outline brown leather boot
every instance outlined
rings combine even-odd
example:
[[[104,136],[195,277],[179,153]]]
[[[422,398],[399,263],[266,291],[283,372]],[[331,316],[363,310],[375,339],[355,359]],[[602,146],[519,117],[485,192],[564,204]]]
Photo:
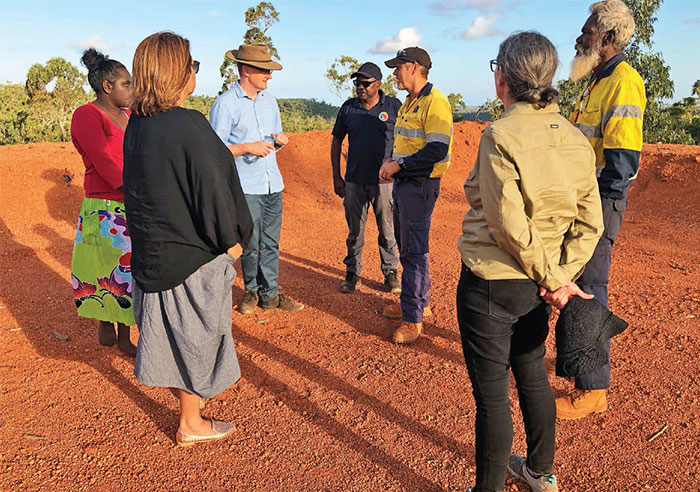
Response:
[[[392,304],[388,305],[383,309],[382,316],[389,319],[401,319],[402,313],[401,309],[400,304]],[[432,315],[432,312],[430,306],[426,306],[423,311],[423,317],[427,317]]]
[[[607,410],[606,389],[594,390],[586,390],[576,389],[568,395],[555,399],[556,411],[556,417],[561,419],[572,420],[582,418],[592,413],[601,413]]]
[[[394,333],[393,338],[394,343],[401,344],[406,344],[410,343],[414,341],[419,337],[422,332],[422,323],[412,323],[404,321]]]

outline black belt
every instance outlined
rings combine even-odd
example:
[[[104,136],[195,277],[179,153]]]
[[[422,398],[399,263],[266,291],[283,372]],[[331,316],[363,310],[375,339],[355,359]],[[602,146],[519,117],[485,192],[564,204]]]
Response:
[[[433,177],[435,178],[427,177],[416,176],[410,177],[394,176],[394,180],[399,183],[411,183],[420,184],[427,180],[440,180],[440,177]]]

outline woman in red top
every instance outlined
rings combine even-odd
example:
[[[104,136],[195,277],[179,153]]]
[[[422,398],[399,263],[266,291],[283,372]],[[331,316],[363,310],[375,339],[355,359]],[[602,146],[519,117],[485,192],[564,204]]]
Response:
[[[136,350],[130,339],[130,326],[135,324],[132,307],[131,243],[126,224],[122,187],[123,145],[124,133],[130,114],[126,108],[129,104],[131,93],[131,77],[124,65],[91,48],[84,52],[81,61],[88,70],[88,80],[96,95],[96,100],[80,107],[73,114],[71,125],[72,142],[82,157],[86,169],[84,181],[85,196],[80,209],[72,259],[71,276],[75,302],[79,316],[98,320],[98,337],[100,344],[108,346],[118,344],[119,349],[134,357]],[[116,335],[113,323],[117,323]]]

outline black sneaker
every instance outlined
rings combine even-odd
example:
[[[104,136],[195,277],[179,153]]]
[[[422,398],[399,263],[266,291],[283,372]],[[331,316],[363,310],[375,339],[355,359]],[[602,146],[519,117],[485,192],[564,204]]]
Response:
[[[243,297],[239,306],[238,311],[242,314],[250,314],[254,312],[259,300],[257,293],[252,291],[245,291]]]
[[[391,293],[401,292],[401,287],[400,282],[397,277],[397,273],[396,270],[389,270],[385,275],[384,280],[384,284],[388,291],[393,292]]]
[[[267,310],[272,309],[277,309],[285,311],[294,312],[304,309],[304,305],[287,297],[282,294],[280,294],[274,298],[267,301],[261,300],[260,303],[260,307]]]
[[[361,285],[361,281],[359,276],[355,273],[351,272],[347,272],[345,280],[341,282],[339,288],[340,292],[345,293],[351,293],[355,291],[355,289]]]

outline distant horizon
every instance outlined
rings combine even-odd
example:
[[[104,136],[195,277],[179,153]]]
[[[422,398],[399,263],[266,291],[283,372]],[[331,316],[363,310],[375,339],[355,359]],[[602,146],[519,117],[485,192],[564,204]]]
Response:
[[[496,56],[500,42],[515,30],[537,30],[549,38],[558,50],[561,63],[554,80],[566,79],[574,51],[574,43],[587,16],[590,1],[572,0],[421,0],[387,1],[380,8],[374,3],[357,6],[337,2],[272,0],[280,18],[267,32],[280,55],[283,70],[274,73],[268,89],[275,97],[313,99],[335,105],[341,105],[344,99],[338,98],[323,75],[336,58],[345,55],[379,64],[385,77],[391,72],[382,62],[392,57],[399,48],[418,45],[427,49],[434,63],[428,79],[443,93],[460,93],[468,106],[479,106],[496,95],[488,61]],[[32,3],[6,0],[1,8],[4,25],[0,37],[4,50],[0,81],[24,85],[28,68],[35,63],[43,64],[52,57],[61,57],[87,72],[80,64],[81,52],[88,47],[94,47],[131,68],[133,52],[140,41],[153,32],[169,29],[190,39],[192,55],[201,62],[195,95],[215,97],[223,83],[218,70],[226,51],[238,46],[246,29],[243,19],[246,8],[257,5],[258,1],[186,0],[140,2],[125,0],[120,4],[121,12],[139,12],[125,24],[109,20],[116,14],[85,0],[77,0],[66,6],[61,2],[38,0]],[[697,4],[688,0],[666,0],[657,11],[652,51],[661,52],[675,85],[674,101],[690,96],[692,84],[700,77],[696,70],[700,63],[700,17],[687,17]]]

